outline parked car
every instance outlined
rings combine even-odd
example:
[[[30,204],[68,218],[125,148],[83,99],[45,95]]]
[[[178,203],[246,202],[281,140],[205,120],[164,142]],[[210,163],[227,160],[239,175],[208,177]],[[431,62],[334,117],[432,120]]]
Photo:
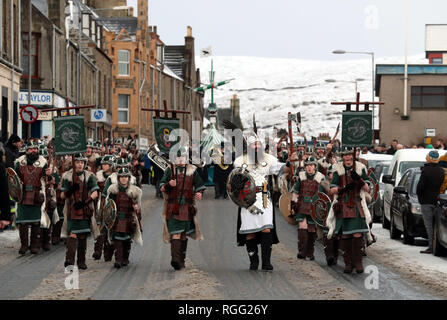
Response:
[[[420,237],[427,238],[427,235],[422,216],[420,203],[418,202],[417,191],[417,187],[421,174],[421,168],[411,168],[404,173],[398,185],[394,188],[393,197],[391,202],[390,229],[390,239],[400,239],[403,234],[404,244],[414,244],[414,237]]]
[[[379,182],[379,196],[377,200],[374,204],[371,211],[372,211],[373,217],[373,222],[380,222],[382,218],[383,214],[383,196],[385,188],[385,185],[382,180],[383,176],[387,173],[391,162],[389,161],[383,161],[385,162],[381,162],[375,166],[374,171],[375,174]]]
[[[435,218],[433,240],[433,251],[434,255],[439,256],[447,254],[447,194],[441,194],[436,207],[435,214]]]
[[[378,165],[382,163],[390,163],[393,157],[392,155],[384,154],[380,154],[368,153],[366,154],[360,154],[359,157],[360,159],[364,159],[368,161],[368,168],[374,168]]]
[[[390,229],[390,210],[394,187],[398,185],[402,176],[408,169],[422,167],[426,162],[426,155],[432,150],[428,149],[403,149],[397,151],[393,157],[387,175],[383,176],[382,180],[386,184],[384,194],[384,209],[382,219],[382,224],[385,229]],[[443,150],[439,150],[440,156],[444,155],[447,151]]]

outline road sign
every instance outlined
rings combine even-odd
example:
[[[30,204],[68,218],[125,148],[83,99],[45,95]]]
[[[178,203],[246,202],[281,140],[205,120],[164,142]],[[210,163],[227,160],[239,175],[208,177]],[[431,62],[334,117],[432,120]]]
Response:
[[[425,128],[425,137],[436,137],[436,129],[432,128]]]
[[[38,109],[31,105],[26,105],[21,109],[20,113],[22,121],[23,121],[26,123],[31,124],[37,121],[38,119]]]
[[[91,109],[91,122],[107,122],[107,110],[105,109]]]

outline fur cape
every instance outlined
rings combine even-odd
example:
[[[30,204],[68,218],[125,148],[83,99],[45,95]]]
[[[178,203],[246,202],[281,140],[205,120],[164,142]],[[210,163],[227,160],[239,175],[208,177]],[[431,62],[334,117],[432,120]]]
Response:
[[[141,211],[142,197],[142,190],[138,187],[131,184],[129,184],[128,189],[127,187],[126,193],[131,199],[135,201],[140,209]],[[143,242],[141,230],[143,226],[139,225],[140,226],[136,228],[136,232],[132,235],[132,239],[137,243],[142,246],[143,246]],[[107,192],[107,196],[106,200],[107,202],[110,195],[110,194],[114,194],[114,195],[118,194],[119,190],[119,185],[117,184],[113,184],[108,188]],[[135,211],[133,214],[135,221],[139,221],[137,217]]]
[[[164,243],[169,244],[171,240],[171,236],[168,229],[167,225],[167,221],[166,217],[167,213],[167,203],[168,197],[166,193],[164,191],[163,196],[165,201],[164,202],[162,213],[163,227],[163,241]],[[198,209],[194,200],[193,204],[196,208],[196,214],[193,219],[195,226],[195,232],[188,235],[191,239],[198,240],[203,240],[204,238],[200,230],[198,220]],[[187,164],[186,169],[186,175],[189,176],[193,175],[194,173],[197,169],[197,167],[193,165]]]
[[[63,211],[64,219],[62,227],[61,236],[67,238],[69,237],[67,227],[69,204],[69,199],[66,198],[64,207]],[[100,232],[96,222],[95,215],[93,214],[90,220],[90,228],[95,240],[99,236]],[[69,182],[73,182],[73,169],[71,169],[64,173],[61,180],[61,185],[63,180],[67,180]],[[92,175],[94,178],[95,176],[93,173],[87,170],[84,170],[84,175],[80,176],[81,182],[88,181]],[[94,212],[95,208],[94,207],[94,201],[89,203],[90,209]],[[89,191],[89,196],[91,194]]]
[[[41,208],[41,217],[40,226],[45,229],[49,228],[51,224],[51,221],[47,213],[46,206],[46,194],[45,190],[46,186],[45,178],[43,176],[40,181],[41,185],[40,193],[44,198],[44,202]],[[47,161],[43,156],[39,155],[38,159],[33,163],[33,166],[36,167],[42,168],[49,163]],[[27,155],[23,155],[15,160],[14,164],[18,163],[22,166],[27,166]],[[16,226],[17,210],[17,202],[16,207],[14,218],[13,225]]]
[[[314,180],[320,184],[321,184],[321,182],[325,180],[325,176],[321,173],[317,171],[314,177]],[[305,171],[301,171],[300,173],[299,171],[299,177],[300,181],[304,181],[308,179]]]
[[[118,176],[117,172],[113,172],[107,179],[109,179],[111,180],[111,184],[118,184]],[[135,185],[137,184],[135,176],[131,175],[130,181],[131,185]]]
[[[369,226],[372,221],[371,215],[367,203],[367,195],[368,193],[363,190],[360,191],[361,205],[365,215],[366,223],[368,227],[368,231],[367,236],[368,243],[374,242],[374,240]],[[339,195],[335,194],[326,223],[329,230],[328,235],[328,239],[331,239],[335,230],[336,222],[335,213],[333,208],[336,203],[338,203],[338,196]],[[334,168],[336,172],[337,172],[339,176],[345,175],[346,173],[343,163],[337,163]],[[363,170],[366,170],[366,166],[360,162],[356,161],[356,173],[361,176]]]

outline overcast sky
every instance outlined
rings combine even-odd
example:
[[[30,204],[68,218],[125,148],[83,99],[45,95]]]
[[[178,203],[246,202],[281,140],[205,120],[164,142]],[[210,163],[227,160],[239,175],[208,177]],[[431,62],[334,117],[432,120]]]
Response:
[[[348,51],[374,51],[377,57],[387,57],[404,56],[405,0],[227,0],[149,0],[149,25],[158,25],[158,33],[167,45],[183,44],[186,33],[186,26],[191,24],[196,42],[196,50],[212,45],[214,55],[233,56],[251,56],[326,60],[333,59],[347,59],[347,56],[338,56],[330,53],[335,49],[344,49]],[[447,23],[447,0],[409,0],[409,55],[419,54],[425,52],[425,24],[438,23]],[[136,15],[137,0],[128,0],[128,5],[134,6]],[[350,55],[350,59],[367,57]]]

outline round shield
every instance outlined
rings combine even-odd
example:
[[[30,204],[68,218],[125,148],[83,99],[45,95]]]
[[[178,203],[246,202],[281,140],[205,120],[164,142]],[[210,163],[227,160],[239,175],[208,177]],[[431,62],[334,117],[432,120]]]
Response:
[[[254,178],[243,168],[235,168],[230,174],[228,178],[227,184],[227,188],[228,194],[233,202],[238,206],[242,207],[247,208],[253,205],[256,201],[256,196],[257,190]]]
[[[7,168],[8,183],[9,193],[10,197],[16,202],[21,202],[22,196],[22,184],[20,179],[16,172],[11,168]]]
[[[290,192],[286,192],[281,195],[281,196],[279,200],[279,207],[282,214],[288,223],[292,225],[297,225],[298,223],[296,220],[296,216],[291,214],[291,196]]]
[[[115,220],[117,216],[117,210],[115,201],[112,199],[108,199],[103,209],[103,223],[105,227],[109,230],[113,227]]]
[[[328,216],[330,210],[331,204],[331,200],[327,194],[320,192],[318,192],[312,199],[312,218],[316,224],[322,227],[326,227],[326,220]]]

